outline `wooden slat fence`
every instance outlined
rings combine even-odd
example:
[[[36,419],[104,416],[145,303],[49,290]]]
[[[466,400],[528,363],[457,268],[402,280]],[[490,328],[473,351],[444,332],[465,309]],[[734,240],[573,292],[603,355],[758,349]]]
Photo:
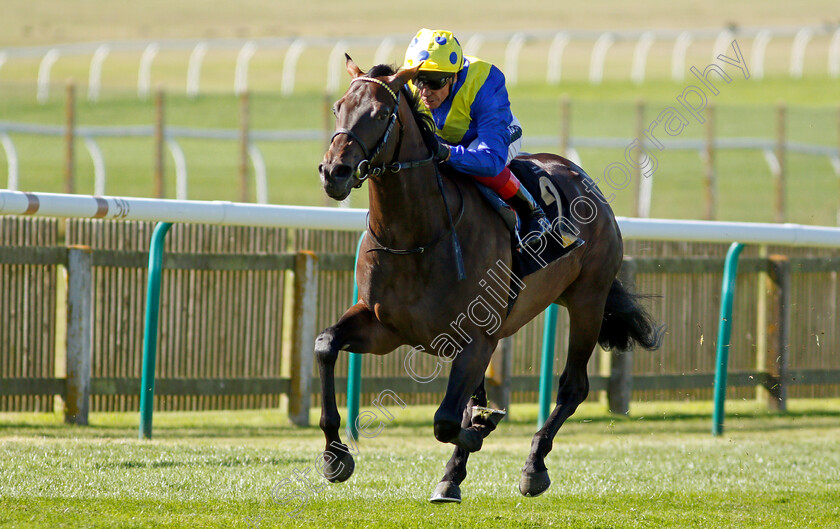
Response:
[[[286,250],[286,230],[195,225],[175,225],[166,239],[166,254],[196,254],[193,267],[212,268],[212,257],[218,255],[237,255],[241,262],[238,270],[230,270],[236,263],[220,265],[218,270],[167,269],[162,279],[160,331],[156,377],[163,379],[187,378],[192,379],[280,377],[281,373],[282,339],[285,271],[273,269],[251,270],[250,256],[274,256]],[[68,220],[67,243],[101,249],[144,253],[131,266],[93,266],[95,320],[91,375],[96,378],[136,379],[141,375],[147,253],[154,225],[150,223]],[[269,407],[279,405],[279,395],[164,395],[158,392],[155,406],[162,410],[225,409]],[[134,395],[93,395],[92,410],[121,411],[138,409],[140,397]]]
[[[157,369],[156,408],[167,410],[233,409],[278,406],[289,387],[290,323],[283,320],[292,298],[285,285],[290,284],[295,251],[307,249],[318,255],[317,332],[335,322],[351,303],[353,258],[359,234],[322,231],[175,225],[167,238]],[[0,217],[0,333],[0,410],[53,410],[53,394],[63,394],[63,344],[56,336],[63,323],[59,265],[67,266],[67,245],[84,245],[93,248],[92,410],[135,410],[138,404],[148,249],[153,223],[68,220],[65,245],[59,246],[58,222],[49,220]],[[624,252],[634,259],[636,291],[657,295],[647,303],[657,320],[669,326],[661,351],[636,351],[633,357],[633,400],[709,399],[714,366],[723,261],[728,245],[628,241]],[[838,318],[840,252],[827,250],[746,247],[739,268],[730,360],[730,398],[755,398],[757,386],[769,381],[757,359],[761,343],[770,356],[777,354],[764,335],[772,322],[760,321],[759,293],[767,287],[768,254],[788,255],[792,277],[789,369],[794,378],[789,397],[836,397],[840,392],[840,333]],[[433,383],[422,385],[409,379],[403,366],[408,346],[388,356],[363,358],[363,406],[384,389],[392,389],[409,403],[439,403],[445,388],[446,371]],[[536,402],[544,317],[538,317],[513,337],[511,382],[512,402]],[[558,323],[554,373],[559,376],[564,364],[569,320],[562,309]],[[595,391],[608,387],[603,354],[596,350],[588,367]],[[348,357],[339,355],[337,389],[344,392]],[[431,372],[432,363],[416,363],[417,372]],[[319,405],[314,384],[313,406]]]
[[[0,265],[0,386],[6,378],[49,378],[55,376],[56,364],[56,343],[57,277],[58,269],[56,264],[24,263],[15,263],[16,257],[15,247],[32,248],[44,248],[55,247],[58,242],[59,222],[54,219],[5,218],[0,221]],[[41,395],[0,395],[0,411],[53,411],[54,395],[49,392]]]

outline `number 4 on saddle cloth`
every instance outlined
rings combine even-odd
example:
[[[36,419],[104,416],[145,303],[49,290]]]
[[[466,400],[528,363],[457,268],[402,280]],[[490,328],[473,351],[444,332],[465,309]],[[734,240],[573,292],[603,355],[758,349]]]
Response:
[[[570,213],[570,204],[560,185],[544,170],[526,159],[516,158],[508,166],[542,208],[552,228],[535,245],[518,247],[518,235],[520,228],[520,220],[513,209],[494,191],[482,184],[475,184],[491,205],[500,215],[510,230],[511,234],[513,261],[513,271],[520,279],[567,255],[576,248],[582,245],[586,242],[577,236],[579,232]],[[566,161],[570,169],[584,178],[590,178],[577,164]],[[512,300],[518,292],[513,292]],[[516,281],[510,287],[515,287]]]

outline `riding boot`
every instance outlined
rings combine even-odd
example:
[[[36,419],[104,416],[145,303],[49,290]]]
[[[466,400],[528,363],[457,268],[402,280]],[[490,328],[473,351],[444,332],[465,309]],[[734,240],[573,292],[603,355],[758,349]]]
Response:
[[[506,200],[512,206],[520,217],[521,225],[519,237],[520,239],[520,247],[526,245],[531,246],[544,236],[546,232],[550,227],[543,210],[523,185],[520,185],[515,195]]]

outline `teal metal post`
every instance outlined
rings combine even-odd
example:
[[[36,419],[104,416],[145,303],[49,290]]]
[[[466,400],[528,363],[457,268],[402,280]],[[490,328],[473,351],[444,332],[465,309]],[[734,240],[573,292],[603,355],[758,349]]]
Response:
[[[152,421],[154,402],[154,379],[156,359],[156,351],[158,332],[160,288],[165,236],[173,224],[166,222],[156,224],[152,237],[150,248],[145,319],[142,375],[140,403],[139,439],[152,439]]]
[[[720,436],[723,431],[725,398],[727,382],[727,373],[731,331],[732,310],[739,255],[744,247],[742,243],[733,242],[728,250],[725,262],[722,284],[720,317],[717,344],[717,356],[714,393],[714,407],[712,431],[713,436]]]
[[[537,428],[542,428],[549,416],[551,408],[551,400],[553,381],[554,350],[556,334],[556,328],[558,312],[558,305],[553,303],[545,310],[545,316],[539,389],[539,412]]]
[[[354,439],[358,439],[357,419],[359,414],[359,399],[361,384],[361,365],[362,355],[350,352],[349,357],[347,395],[347,408],[348,422],[347,427],[348,435]],[[358,240],[354,267],[353,296],[353,304],[355,305],[358,301],[358,287],[356,275],[356,264],[358,260],[361,244],[364,238],[364,232]]]

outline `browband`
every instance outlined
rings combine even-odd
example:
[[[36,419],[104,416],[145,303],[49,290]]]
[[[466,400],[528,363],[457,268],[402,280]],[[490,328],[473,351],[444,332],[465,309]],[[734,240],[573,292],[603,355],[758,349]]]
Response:
[[[361,76],[363,77],[357,77],[351,80],[351,83],[357,81],[373,82],[380,85],[386,89],[394,99],[396,102],[397,98],[396,93],[384,82],[380,80],[375,78],[367,77]]]

